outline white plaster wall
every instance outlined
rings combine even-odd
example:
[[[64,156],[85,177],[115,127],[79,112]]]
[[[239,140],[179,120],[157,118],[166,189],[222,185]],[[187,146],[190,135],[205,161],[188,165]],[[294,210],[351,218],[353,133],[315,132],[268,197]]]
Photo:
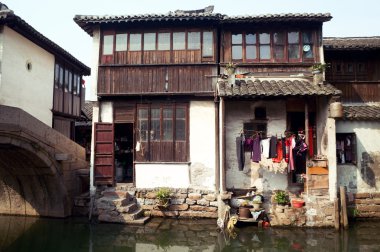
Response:
[[[245,152],[245,166],[243,171],[239,171],[238,166],[236,152],[236,137],[239,136],[245,122],[250,122],[254,117],[255,107],[266,107],[268,121],[267,128],[267,135],[276,135],[281,136],[286,129],[286,104],[285,100],[277,100],[275,101],[243,101],[239,102],[235,101],[227,102],[225,107],[226,115],[226,180],[227,188],[248,188],[255,185],[260,190],[287,189],[287,173],[278,172],[278,168],[286,166],[286,164],[275,164],[269,159],[264,159],[259,163],[250,162],[250,152]]]
[[[371,121],[366,122],[362,121],[337,121],[336,126],[336,133],[355,133],[357,142],[357,165],[344,164],[346,165],[338,164],[338,181],[339,185],[347,186],[347,190],[351,192],[378,192],[380,188],[380,181],[376,181],[375,186],[371,186],[362,176],[361,172],[362,166],[362,153],[365,152],[372,154],[379,159],[380,151],[380,122],[376,121],[371,122]],[[378,169],[373,171],[379,176],[380,169],[378,160],[373,160],[372,166]]]
[[[111,102],[101,102],[100,105],[100,121],[103,122],[112,123],[113,121],[113,103]]]
[[[89,85],[91,86],[87,89],[88,95],[87,93],[88,100],[92,101],[96,101],[97,99],[97,90],[98,70],[99,55],[100,45],[100,30],[96,27],[93,31],[92,55],[91,70],[91,75],[89,79],[90,81]]]
[[[16,107],[20,108],[32,115],[49,126],[52,127],[52,114],[51,110],[53,105],[54,69],[55,59],[54,55],[46,51],[6,26],[5,25],[1,35],[1,71],[0,94],[0,104]],[[31,71],[27,70],[26,65],[28,61],[33,65]]]
[[[215,120],[215,106],[213,101],[192,101],[190,104],[190,156],[191,165],[190,167],[191,185],[192,188],[208,189],[215,189]]]
[[[188,164],[172,164],[168,163],[164,164],[149,164],[136,164],[135,167],[136,188],[150,188],[161,187],[184,188],[188,188],[190,184],[189,177],[189,168]]]

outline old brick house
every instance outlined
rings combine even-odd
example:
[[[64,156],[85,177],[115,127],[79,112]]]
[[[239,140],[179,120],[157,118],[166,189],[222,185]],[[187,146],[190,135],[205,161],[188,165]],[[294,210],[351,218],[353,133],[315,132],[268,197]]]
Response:
[[[290,14],[232,17],[212,12],[212,8],[195,11],[178,11],[165,14],[110,16],[77,15],[73,20],[93,38],[95,58],[94,65],[95,92],[99,98],[93,114],[95,138],[93,153],[93,177],[95,185],[116,185],[122,183],[132,183],[138,188],[170,187],[207,191],[185,202],[191,205],[195,202],[207,207],[218,207],[215,195],[238,189],[247,191],[252,185],[269,193],[276,189],[287,189],[297,194],[321,189],[328,201],[336,197],[335,119],[328,114],[329,105],[341,92],[333,86],[318,79],[314,80],[310,69],[313,65],[324,62],[322,39],[322,24],[331,19],[330,14]],[[298,168],[288,169],[285,155],[277,160],[265,156],[260,160],[251,161],[252,152],[243,150],[237,155],[236,137],[248,138],[259,135],[263,138],[274,137],[276,141],[286,136],[297,136],[301,134],[309,147],[302,164]],[[324,170],[322,182],[316,188],[310,180],[310,189],[301,178],[308,173],[308,167],[318,167]],[[187,207],[182,205],[170,215],[181,216],[182,209],[187,213],[182,216],[192,216]],[[181,196],[176,202],[180,205],[186,201]],[[231,65],[235,73],[226,71]]]

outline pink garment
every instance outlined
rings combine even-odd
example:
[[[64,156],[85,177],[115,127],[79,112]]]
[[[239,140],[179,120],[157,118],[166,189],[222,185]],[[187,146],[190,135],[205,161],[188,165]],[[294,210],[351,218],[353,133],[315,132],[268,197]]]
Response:
[[[291,136],[291,140],[289,148],[289,169],[292,171],[294,171],[294,165],[293,148],[294,148],[296,144],[295,141],[295,137],[293,136]]]

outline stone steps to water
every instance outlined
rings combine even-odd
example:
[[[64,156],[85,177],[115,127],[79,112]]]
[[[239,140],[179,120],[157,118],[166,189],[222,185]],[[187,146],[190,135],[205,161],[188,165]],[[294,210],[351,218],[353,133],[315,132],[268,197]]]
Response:
[[[144,210],[140,208],[137,204],[135,197],[130,194],[126,191],[122,190],[115,190],[115,188],[108,188],[101,193],[102,197],[98,199],[96,203],[98,215],[98,220],[102,222],[107,222],[128,224],[133,225],[144,225],[151,217],[144,217]]]

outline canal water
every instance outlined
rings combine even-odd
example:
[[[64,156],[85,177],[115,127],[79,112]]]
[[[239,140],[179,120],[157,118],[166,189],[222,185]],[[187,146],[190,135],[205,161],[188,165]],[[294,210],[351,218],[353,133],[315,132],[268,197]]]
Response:
[[[219,232],[216,228],[216,220],[180,220],[155,218],[144,226],[127,226],[118,224],[90,223],[85,219],[70,218],[66,219],[50,219],[26,217],[20,217],[0,216],[0,251],[37,251],[41,252],[48,251],[58,252],[87,251],[171,251],[175,252],[190,251],[315,251],[331,252],[336,251],[380,251],[380,222],[361,222],[351,223],[350,230],[337,232],[332,229],[288,228],[270,228],[260,229],[256,227],[247,227],[237,228],[235,234],[230,235]]]

